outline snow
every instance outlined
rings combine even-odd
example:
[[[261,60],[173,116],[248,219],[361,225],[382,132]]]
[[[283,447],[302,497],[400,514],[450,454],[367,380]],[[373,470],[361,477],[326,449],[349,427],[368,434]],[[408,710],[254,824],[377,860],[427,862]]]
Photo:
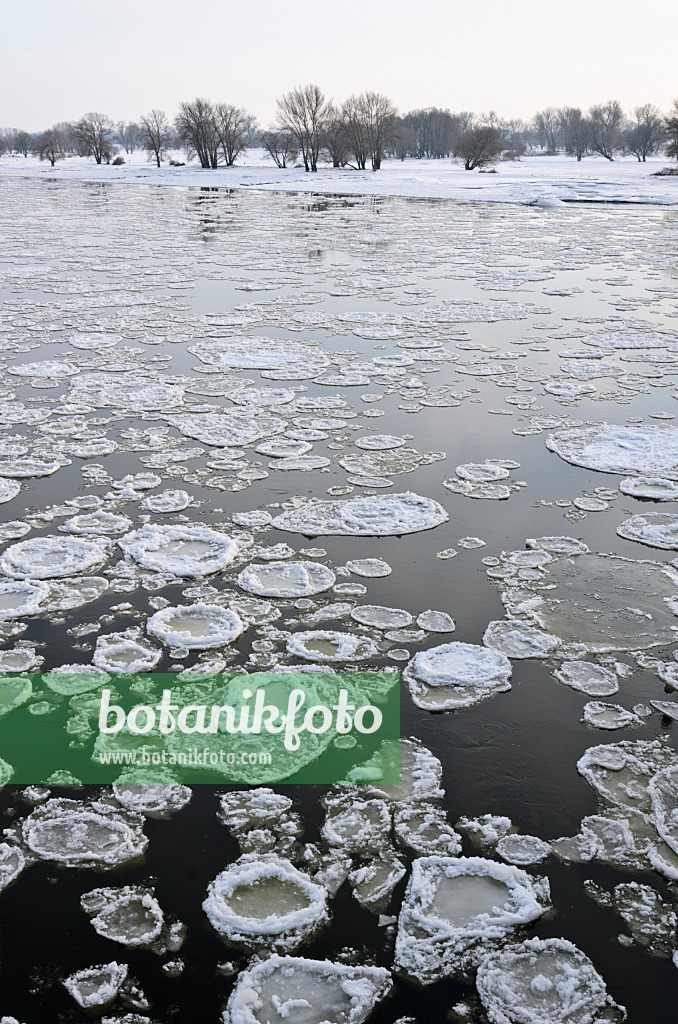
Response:
[[[452,642],[418,652],[404,669],[403,679],[408,684],[413,701],[417,706],[429,711],[450,710],[468,707],[497,693],[510,689],[511,664],[505,655],[477,645],[458,642]]]
[[[145,851],[148,841],[143,832],[143,818],[131,811],[116,809],[95,801],[90,805],[63,798],[53,798],[34,810],[21,824],[21,832],[26,845],[33,855],[42,860],[53,861],[64,866],[104,869],[114,868],[140,858]]]
[[[233,642],[244,630],[244,625],[236,613],[218,605],[198,602],[191,605],[180,605],[166,607],[150,617],[147,623],[147,632],[167,646],[192,650],[202,650],[220,647]]]
[[[202,526],[163,526],[148,524],[125,535],[118,542],[124,553],[143,567],[186,577],[199,577],[217,572],[232,562],[238,550],[237,543],[226,535]]]
[[[86,1011],[96,1011],[104,1009],[112,1004],[117,997],[127,977],[128,966],[114,961],[107,964],[83,969],[72,974],[63,981],[64,986],[77,1004]]]
[[[620,158],[611,163],[599,157],[586,158],[580,162],[565,156],[536,156],[498,163],[495,175],[466,172],[453,160],[386,160],[379,173],[321,167],[318,173],[308,174],[298,168],[278,169],[262,150],[252,150],[238,166],[213,170],[200,169],[195,163],[175,168],[150,166],[141,152],[127,158],[128,163],[121,167],[97,165],[83,158],[70,157],[51,168],[34,158],[13,157],[0,159],[0,176],[157,185],[205,186],[233,189],[351,195],[399,196],[472,202],[535,204],[535,215],[548,216],[550,206],[562,210],[561,202],[627,202],[670,206],[678,203],[675,177],[651,177],[668,162],[665,158],[652,158],[643,164],[632,158]]]
[[[336,581],[335,573],[324,565],[307,561],[296,561],[282,562],[274,561],[264,565],[250,564],[243,569],[236,579],[236,583],[245,591],[260,596],[270,596],[282,598],[311,596],[329,590]]]
[[[604,423],[598,426],[561,430],[547,437],[546,446],[566,461],[582,467],[608,473],[662,476],[672,480],[678,480],[678,428],[645,425],[639,426],[621,426]]]
[[[103,538],[85,540],[74,537],[45,536],[32,538],[9,546],[0,559],[0,568],[8,576],[20,579],[38,580],[69,576],[75,573],[82,572],[104,563],[109,556],[109,542]]]

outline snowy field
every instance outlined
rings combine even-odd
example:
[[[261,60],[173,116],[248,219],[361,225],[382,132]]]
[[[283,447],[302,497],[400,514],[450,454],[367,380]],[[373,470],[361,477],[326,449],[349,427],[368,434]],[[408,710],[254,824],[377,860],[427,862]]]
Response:
[[[574,158],[537,156],[497,163],[496,173],[466,172],[453,160],[386,160],[380,172],[322,167],[316,174],[307,174],[300,168],[277,169],[263,150],[252,150],[233,167],[207,171],[194,164],[172,168],[166,163],[159,169],[149,164],[142,153],[134,153],[123,167],[98,165],[86,158],[70,157],[51,168],[34,157],[4,157],[0,159],[0,178],[17,176],[98,182],[123,182],[171,185],[197,185],[240,189],[331,194],[404,197],[497,203],[548,204],[571,201],[678,205],[678,177],[652,177],[653,173],[670,164],[666,158],[654,158],[643,164],[632,158],[620,158],[611,163],[601,157],[589,157],[577,162]],[[180,152],[173,155],[178,160],[186,159]]]
[[[202,1022],[220,1024],[613,1024],[674,1024],[678,993],[678,281],[675,268],[678,216],[661,201],[675,181],[652,178],[636,163],[523,161],[500,175],[467,175],[449,165],[391,164],[380,174],[173,170],[68,163],[56,169],[3,159],[0,197],[0,781],[3,1021]],[[332,692],[338,673],[382,672],[400,698],[402,738],[369,753],[357,735],[330,738],[357,766],[336,785],[299,785],[294,758],[238,773],[212,766],[192,789],[166,769],[145,787],[131,769],[99,786],[91,774],[102,751],[140,751],[147,737],[97,731],[101,691],[109,682],[153,706],[161,698],[156,672],[171,672],[185,699],[199,704],[206,675],[227,704],[253,670],[297,674],[311,669]],[[589,198],[657,189],[644,205],[514,205],[576,187],[565,172],[588,177]],[[387,195],[389,188],[440,196],[447,173],[451,195],[468,182],[497,204],[417,202]],[[382,196],[305,196],[300,189],[348,192],[384,188]],[[37,755],[49,759],[41,785],[26,785]],[[386,786],[383,773],[399,756],[401,782]],[[206,187],[149,189],[151,181]]]

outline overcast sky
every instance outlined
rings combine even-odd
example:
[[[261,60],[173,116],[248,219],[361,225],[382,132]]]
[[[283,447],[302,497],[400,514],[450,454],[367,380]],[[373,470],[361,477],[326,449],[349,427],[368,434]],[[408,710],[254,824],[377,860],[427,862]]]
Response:
[[[0,126],[36,130],[96,109],[117,119],[131,120],[155,106],[173,115],[179,101],[201,96],[242,105],[267,125],[274,115],[276,97],[295,85],[313,81],[337,101],[367,88],[388,94],[403,112],[415,107],[436,105],[454,110],[496,111],[503,116],[528,118],[535,110],[551,105],[587,106],[617,97],[626,108],[649,101],[665,109],[678,94],[678,3],[672,0],[643,4],[629,0],[570,0],[557,6],[544,0],[486,0],[461,4],[443,0],[363,0],[244,0],[240,3],[209,0],[0,0]]]

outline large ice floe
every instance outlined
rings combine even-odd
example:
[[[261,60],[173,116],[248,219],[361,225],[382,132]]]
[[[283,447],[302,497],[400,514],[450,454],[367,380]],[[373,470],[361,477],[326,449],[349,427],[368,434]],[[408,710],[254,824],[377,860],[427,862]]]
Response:
[[[250,564],[243,569],[236,579],[237,584],[247,592],[260,596],[268,596],[284,598],[311,596],[330,589],[336,581],[335,573],[324,565],[308,561],[270,562],[264,565]]]
[[[200,340],[189,347],[189,351],[195,355],[203,362],[211,366],[244,369],[276,369],[285,367],[289,364],[299,364],[313,368],[316,373],[328,365],[328,358],[323,352],[301,343],[264,337],[240,337]]]
[[[505,655],[478,645],[456,642],[452,642],[418,652],[409,662],[403,673],[403,678],[408,684],[413,701],[420,708],[431,711],[442,711],[466,708],[495,694],[510,689],[511,663]]]
[[[291,952],[317,932],[320,927],[328,921],[327,891],[294,866],[290,861],[274,854],[254,855],[245,855],[218,875],[210,884],[203,908],[213,928],[228,944],[249,950],[268,949],[280,952]]]
[[[160,955],[169,951],[177,951],[181,946],[186,929],[180,923],[168,924],[152,889],[143,886],[127,885],[120,887],[100,887],[85,893],[80,900],[81,907],[89,917],[94,930],[103,937],[132,948],[150,949]]]
[[[147,524],[121,538],[117,541],[125,555],[145,568],[186,577],[200,577],[214,573],[224,568],[234,560],[238,549],[237,542],[225,534],[204,526],[163,526]]]
[[[376,643],[368,637],[338,631],[324,630],[308,630],[293,633],[287,640],[287,651],[292,655],[309,661],[341,663],[347,661],[363,660],[376,654]]]
[[[559,430],[547,438],[546,446],[566,461],[585,468],[610,473],[663,477],[670,480],[678,480],[678,428],[649,425],[616,425],[604,423],[597,426]]]
[[[196,650],[210,649],[230,644],[244,631],[245,627],[240,618],[234,611],[219,605],[198,602],[191,605],[170,606],[162,609],[149,618],[146,631],[168,647]]]
[[[604,981],[586,955],[569,941],[559,938],[542,939],[535,938],[509,945],[486,957],[480,965],[475,983],[490,1024],[599,1024],[624,1021],[626,1014],[608,995]]]
[[[512,932],[539,918],[549,906],[549,889],[547,880],[528,875],[519,868],[482,858],[428,856],[415,860],[399,918],[395,952],[395,969],[425,986],[447,977],[466,977],[494,947],[501,945]]]
[[[237,447],[268,438],[283,431],[287,425],[284,420],[258,409],[229,408],[218,413],[184,413],[169,417],[169,421],[184,435],[215,447]]]
[[[437,501],[408,492],[382,496],[370,496],[353,498],[343,501],[307,500],[297,507],[282,513],[274,518],[271,525],[275,528],[305,535],[391,536],[413,533],[434,528],[448,520],[448,514]]]
[[[270,1024],[279,1019],[294,1024],[363,1024],[376,1006],[390,993],[392,987],[391,974],[385,968],[365,966],[351,966],[326,960],[315,960],[274,954],[262,962],[256,963],[240,975],[222,1017],[222,1024]]]
[[[111,963],[85,968],[75,972],[64,980],[64,986],[78,1006],[87,1012],[98,1014],[114,1003],[123,987],[128,975],[128,966],[112,961]]]
[[[617,529],[617,534],[622,538],[665,550],[678,550],[678,516],[671,513],[646,513],[632,516],[621,523]]]
[[[113,794],[118,803],[125,808],[136,812],[150,818],[167,819],[180,810],[190,802],[192,795],[192,791],[188,786],[177,783],[137,783],[133,781],[126,781],[123,776],[119,781],[113,784]]]
[[[0,558],[0,568],[8,576],[20,579],[49,579],[69,576],[75,573],[82,573],[104,563],[109,556],[110,544],[105,538],[88,539],[66,536],[47,536],[31,538],[9,546]]]
[[[143,855],[148,841],[143,831],[144,817],[133,812],[98,801],[84,803],[64,798],[52,798],[36,808],[21,824],[20,832],[23,843],[34,858],[54,862],[69,867],[111,869],[138,859]]]

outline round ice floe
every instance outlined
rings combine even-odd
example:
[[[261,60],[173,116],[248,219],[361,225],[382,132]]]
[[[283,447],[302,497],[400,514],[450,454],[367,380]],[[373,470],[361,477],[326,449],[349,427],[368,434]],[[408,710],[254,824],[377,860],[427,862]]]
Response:
[[[357,438],[354,442],[357,448],[368,450],[387,450],[399,448],[406,444],[406,440],[400,436],[381,434],[374,434]]]
[[[507,479],[510,475],[508,469],[496,464],[486,463],[468,463],[456,467],[456,473],[461,479],[476,483],[492,482]]]
[[[590,1024],[604,1018],[598,1013],[612,1003],[607,995],[605,983],[585,954],[566,939],[553,938],[545,940],[534,938],[521,943],[507,946],[483,959],[478,971],[476,983],[482,1004],[493,1024]]]
[[[75,537],[47,536],[33,538],[14,544],[7,548],[0,559],[0,567],[5,574],[14,578],[45,579],[64,577],[83,572],[103,563],[109,555],[109,542],[102,538],[86,540]]]
[[[561,682],[573,689],[594,697],[609,696],[617,692],[619,688],[618,678],[614,672],[609,669],[595,663],[586,661],[564,661],[554,673],[555,677]]]
[[[277,458],[298,457],[302,456],[312,451],[313,445],[306,441],[298,441],[286,438],[274,438],[258,444],[255,450],[257,453]]]
[[[540,549],[555,555],[572,555],[588,553],[590,549],[585,543],[577,539],[566,536],[548,536],[539,538],[528,538],[526,541],[526,546],[531,549]]]
[[[352,618],[359,623],[381,629],[396,629],[410,625],[414,617],[406,610],[377,605],[361,605],[354,608],[350,613]]]
[[[140,857],[146,848],[148,840],[143,833],[143,818],[131,812],[115,809],[103,804],[88,805],[72,800],[59,798],[51,799],[34,810],[22,823],[22,834],[27,847],[42,860],[53,861],[66,866],[102,868],[112,868]]]
[[[561,641],[559,637],[544,632],[516,620],[496,620],[489,623],[483,637],[483,643],[493,650],[498,651],[511,658],[539,658],[546,657],[558,647]]]
[[[261,337],[242,337],[235,337],[204,340],[189,346],[189,351],[205,363],[209,365],[242,369],[276,369],[299,364],[303,366],[312,366],[316,371],[328,365],[328,359],[321,350],[293,342]]]
[[[170,417],[170,421],[183,435],[217,447],[236,447],[251,443],[281,432],[285,429],[285,421],[276,416],[270,415],[257,409],[229,408],[217,413],[188,413]]]
[[[598,701],[586,702],[583,711],[583,719],[586,724],[595,728],[607,730],[613,730],[641,725],[641,721],[637,715],[624,709],[622,706]]]
[[[429,984],[445,977],[462,975],[478,963],[488,951],[514,929],[537,919],[544,911],[547,900],[546,891],[539,892],[532,878],[519,868],[479,857],[461,858],[430,856],[414,860],[410,880],[399,918],[396,942],[396,967],[423,984]]]
[[[84,535],[111,535],[122,534],[132,526],[132,522],[126,515],[119,515],[99,510],[93,512],[74,516],[63,523],[59,528],[62,532]]]
[[[376,651],[376,645],[371,639],[341,632],[324,630],[310,630],[293,634],[287,641],[287,651],[291,654],[306,660],[322,662],[335,662],[363,660],[374,655]]]
[[[149,818],[168,818],[188,804],[192,796],[192,790],[187,786],[175,783],[140,783],[120,781],[113,784],[113,793],[116,799],[123,807],[137,812]]]
[[[97,933],[103,937],[133,948],[149,948],[161,937],[165,918],[157,900],[150,891],[137,886],[125,886],[121,888],[100,888],[84,894],[80,902],[86,912],[91,914],[98,910],[89,920]]]
[[[432,632],[436,632],[445,633],[454,631],[456,627],[454,620],[445,612],[433,610],[426,610],[418,615],[416,621],[417,625],[422,629]]]
[[[566,380],[553,380],[544,385],[544,391],[555,396],[557,398],[562,398],[568,400],[575,400],[584,396],[596,393],[596,389],[593,385]]]
[[[210,884],[203,908],[215,931],[229,943],[246,949],[267,948],[279,951],[292,951],[328,920],[327,890],[311,881],[309,877],[297,869],[286,859],[272,855],[246,855],[218,875]]]
[[[118,543],[126,555],[146,568],[179,576],[198,577],[217,572],[232,562],[237,552],[237,543],[226,535],[203,526],[162,526],[148,524],[122,537]]]
[[[392,987],[390,974],[386,969],[377,967],[356,967],[324,960],[314,960],[274,954],[240,974],[222,1018],[222,1024],[266,1024],[283,1018],[293,1024],[318,1024],[322,1021],[332,1021],[338,1024],[363,1024],[371,1014],[376,1004],[388,995]]]
[[[52,475],[60,469],[63,463],[59,461],[48,461],[28,456],[28,457],[10,460],[0,460],[0,477],[19,478],[44,477]]]
[[[376,558],[366,558],[364,559],[354,559],[346,562],[346,567],[353,574],[366,578],[375,578],[384,577],[390,575],[392,571],[391,567],[383,560]]]
[[[598,426],[559,430],[547,438],[546,446],[567,462],[593,470],[630,475],[640,474],[661,476],[673,480],[678,480],[678,428],[646,425],[634,426],[623,426],[602,424]]]
[[[408,684],[413,701],[417,706],[430,711],[465,708],[498,692],[510,689],[511,664],[506,656],[481,646],[458,642],[451,642],[417,653],[406,666],[403,677]]]
[[[243,623],[235,612],[221,606],[199,602],[191,605],[182,605],[166,607],[156,613],[148,620],[147,631],[168,647],[183,647],[190,650],[215,648],[231,643],[244,631]]]
[[[110,680],[110,676],[107,672],[94,668],[89,665],[81,665],[75,664],[61,666],[43,675],[42,679],[46,686],[54,692],[64,695],[71,696],[91,691],[105,686]]]
[[[182,511],[187,508],[191,501],[191,497],[189,493],[180,489],[168,489],[156,495],[149,496],[142,501],[140,507],[144,510],[150,511],[156,513],[168,513]]]
[[[300,507],[273,518],[272,524],[275,528],[307,535],[392,536],[417,532],[434,528],[448,520],[448,514],[437,501],[408,492],[384,496],[374,496],[353,498],[343,502],[333,501],[309,500]]]
[[[75,972],[64,980],[64,986],[76,1003],[85,1011],[99,1013],[111,1005],[117,997],[127,977],[128,965],[115,962],[83,969]]]
[[[231,392],[227,395],[231,401],[238,405],[273,406],[290,403],[294,400],[295,392],[287,388],[250,387]]]
[[[510,834],[501,838],[498,842],[496,848],[497,852],[502,858],[510,863],[520,866],[525,866],[540,863],[552,852],[550,846],[538,837],[527,835]]]
[[[33,690],[30,676],[13,675],[0,675],[0,718],[23,704],[31,697]],[[20,672],[34,667],[30,664],[26,666],[18,665],[15,669],[14,665],[2,666],[1,671]],[[24,652],[18,651],[19,656]],[[13,652],[1,652],[13,654]]]
[[[0,583],[0,621],[6,620],[39,613],[41,602],[45,600],[50,591],[49,585],[35,581],[18,580]]]
[[[272,562],[265,565],[248,565],[236,578],[237,584],[246,591],[261,596],[269,596],[285,598],[310,596],[330,589],[337,579],[333,571],[321,564],[305,561],[296,562]]]
[[[0,477],[0,504],[7,503],[19,494],[22,486],[14,480],[3,477]]]
[[[672,550],[678,550],[678,518],[675,514],[658,512],[635,515],[624,521],[617,527],[617,534],[623,538],[657,548]]]
[[[77,368],[68,363],[52,360],[46,360],[37,362],[18,364],[7,369],[7,373],[17,376],[21,376],[58,379],[71,376],[79,372]]]
[[[623,493],[636,498],[657,501],[678,501],[678,483],[662,477],[648,477],[644,476],[623,480],[619,485],[619,490]]]
[[[511,487],[503,484],[493,483],[471,483],[470,481],[459,479],[455,477],[443,481],[443,486],[451,492],[461,494],[466,497],[476,499],[505,500],[509,498],[512,492]]]
[[[150,671],[157,665],[163,653],[147,643],[121,633],[112,633],[98,637],[94,654],[92,659],[95,666],[107,672],[124,674]]]

